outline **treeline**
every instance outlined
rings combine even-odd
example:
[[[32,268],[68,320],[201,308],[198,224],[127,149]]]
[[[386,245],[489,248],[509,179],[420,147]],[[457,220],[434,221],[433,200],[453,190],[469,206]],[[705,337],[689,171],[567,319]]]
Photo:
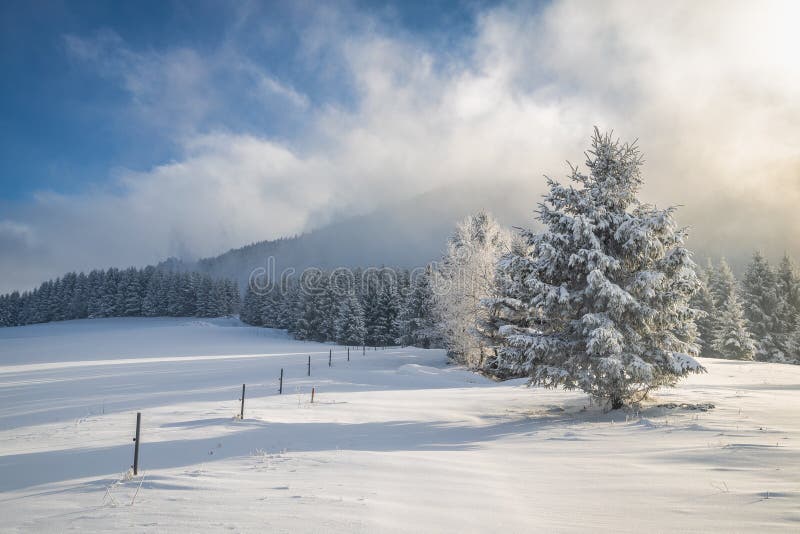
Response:
[[[431,282],[431,267],[412,271],[391,268],[339,269],[332,271],[308,270],[298,279],[284,279],[268,286],[268,280],[255,281],[249,285],[243,301],[240,317],[247,324],[288,330],[297,339],[324,342],[331,341],[346,345],[390,346],[400,344],[428,348],[438,344],[433,311],[433,296]]]
[[[695,294],[693,305],[705,314],[696,321],[701,344],[701,352],[703,356],[775,362],[800,363],[800,276],[791,258],[786,254],[777,267],[771,266],[761,253],[756,251],[741,280],[737,280],[724,258],[715,266],[709,261],[705,269],[700,269],[701,289]]]
[[[207,275],[195,272],[168,272],[149,266],[143,269],[132,268],[122,269],[93,270],[89,274],[70,272],[59,278],[45,282],[32,291],[16,292],[0,296],[0,326],[14,326],[63,320],[105,317],[129,317],[184,316],[215,317],[235,314],[239,307],[239,291],[235,282],[225,279],[213,279]]]

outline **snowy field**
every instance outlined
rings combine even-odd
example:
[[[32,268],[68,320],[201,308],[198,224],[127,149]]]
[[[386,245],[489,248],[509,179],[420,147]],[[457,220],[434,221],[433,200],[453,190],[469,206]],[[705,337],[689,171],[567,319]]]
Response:
[[[602,413],[578,393],[527,388],[520,381],[498,384],[446,364],[442,351],[411,349],[352,351],[349,364],[342,347],[293,341],[280,332],[247,327],[233,320],[155,319],[100,319],[0,329],[0,531],[18,531],[456,532],[689,531],[749,532],[800,531],[800,366],[705,360],[709,375],[692,377],[675,390],[658,392],[656,404],[715,404],[711,410],[650,406],[638,414]],[[142,411],[140,476],[124,476],[132,461],[135,412]],[[245,421],[237,420],[241,383],[247,383]],[[284,395],[277,395],[279,368],[285,368]],[[307,356],[312,355],[312,377],[306,377]],[[332,369],[327,364],[329,348],[334,348]]]

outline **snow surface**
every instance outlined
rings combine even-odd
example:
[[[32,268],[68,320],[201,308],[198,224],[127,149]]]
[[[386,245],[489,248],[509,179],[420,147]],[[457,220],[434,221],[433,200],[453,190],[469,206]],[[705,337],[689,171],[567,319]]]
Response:
[[[526,388],[521,380],[499,384],[447,364],[442,351],[413,349],[353,351],[349,364],[341,347],[290,340],[283,332],[244,326],[236,320],[138,319],[87,320],[0,329],[0,531],[101,531],[402,532],[742,531],[800,531],[800,366],[703,359],[709,374],[688,378],[678,389],[659,392],[656,402],[677,407],[646,407],[641,413],[601,412],[580,393]],[[135,412],[142,411],[140,476],[124,476],[132,461]],[[242,383],[247,382],[245,420],[236,420]],[[276,395],[280,367],[285,369],[284,395]],[[716,404],[709,412],[681,405]],[[312,355],[312,377],[306,377],[307,356]],[[327,366],[328,350],[334,348],[333,368]],[[316,387],[315,404],[310,403],[310,388]]]

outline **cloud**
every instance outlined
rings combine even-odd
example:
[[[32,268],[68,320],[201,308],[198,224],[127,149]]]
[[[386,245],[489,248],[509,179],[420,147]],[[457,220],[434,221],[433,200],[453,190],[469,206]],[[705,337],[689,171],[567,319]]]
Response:
[[[279,75],[238,43],[235,32],[216,49],[202,54],[189,48],[135,51],[113,32],[64,39],[71,57],[122,87],[130,97],[130,113],[143,123],[157,126],[177,148],[175,160],[147,169],[117,171],[112,186],[72,195],[41,194],[32,204],[13,208],[12,218],[35,235],[49,267],[32,272],[24,267],[34,256],[21,257],[4,289],[27,286],[68,269],[153,262],[170,254],[210,255],[241,244],[310,230],[344,214],[362,213],[382,203],[460,184],[497,183],[497,187],[543,190],[541,175],[564,176],[566,158],[580,164],[593,125],[612,129],[626,141],[637,137],[646,157],[644,199],[661,205],[680,204],[679,220],[692,227],[692,245],[703,254],[724,254],[737,260],[759,246],[773,256],[788,250],[800,258],[800,151],[796,134],[800,129],[800,65],[793,56],[800,47],[800,34],[791,26],[799,14],[796,2],[769,2],[768,7],[742,2],[560,2],[532,12],[526,3],[504,5],[478,12],[475,31],[452,50],[442,50],[422,37],[398,32],[366,14],[329,9],[309,13],[292,59],[317,77],[299,84]],[[271,129],[272,122],[302,124],[294,134]],[[328,84],[335,99],[314,86]]]
[[[20,223],[10,220],[0,220],[0,249],[4,250],[13,251],[16,249],[28,249],[34,247],[36,244],[35,230],[29,225]]]

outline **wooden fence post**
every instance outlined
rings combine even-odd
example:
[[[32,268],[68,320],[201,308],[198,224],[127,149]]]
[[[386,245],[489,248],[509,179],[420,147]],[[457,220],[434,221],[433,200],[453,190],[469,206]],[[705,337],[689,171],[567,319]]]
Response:
[[[282,390],[283,380],[284,369],[282,367],[280,371],[279,386],[279,395],[282,394]]]
[[[241,400],[241,404],[240,419],[242,420],[244,419],[244,415],[245,395],[245,384],[243,384],[242,389]]]
[[[310,376],[311,374],[311,357],[309,354],[308,359],[307,375]]]
[[[135,437],[133,440],[135,444],[134,454],[133,473],[134,475],[138,475],[139,450],[140,442],[140,433],[141,413],[137,412],[136,428],[136,432]]]

